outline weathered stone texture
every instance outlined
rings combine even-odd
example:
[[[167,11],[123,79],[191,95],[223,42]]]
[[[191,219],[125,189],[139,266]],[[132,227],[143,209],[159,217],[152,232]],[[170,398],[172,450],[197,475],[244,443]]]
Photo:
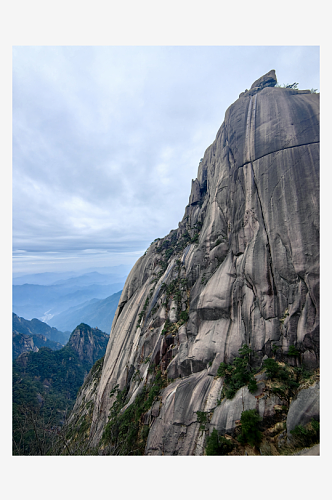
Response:
[[[227,109],[224,122],[200,163],[183,219],[177,229],[161,240],[152,243],[145,255],[138,260],[127,279],[113,323],[95,403],[91,433],[93,444],[97,445],[113,402],[108,393],[118,384],[120,389],[127,387],[132,402],[149,378],[148,366],[152,363],[161,366],[164,373],[176,380],[163,391],[161,410],[151,427],[146,448],[146,454],[202,454],[202,445],[195,411],[205,411],[216,372],[221,361],[231,362],[244,342],[256,351],[258,362],[271,351],[271,340],[287,351],[290,345],[296,345],[308,365],[315,368],[319,362],[319,95],[292,89],[274,88],[276,78],[273,70],[254,83],[252,88]],[[239,419],[243,406],[268,414],[273,401],[258,403],[253,395],[246,393],[244,399],[239,393],[233,402],[225,401],[214,410],[211,425],[227,430]],[[167,320],[172,325],[178,325],[181,311],[188,310],[189,320],[166,337],[161,334]],[[166,288],[179,279],[185,280],[184,288],[167,296]]]
[[[315,384],[308,388],[301,390],[295,399],[291,403],[287,417],[287,433],[290,437],[290,433],[296,426],[301,425],[303,426],[310,422],[312,419],[319,420],[320,410],[319,396],[320,394],[320,385],[318,381]]]

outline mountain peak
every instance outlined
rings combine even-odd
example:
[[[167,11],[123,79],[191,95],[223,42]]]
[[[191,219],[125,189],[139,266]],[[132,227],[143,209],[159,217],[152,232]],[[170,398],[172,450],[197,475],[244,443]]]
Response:
[[[109,339],[109,335],[96,328],[92,328],[88,325],[84,323],[80,323],[73,331],[68,342],[68,346],[72,347],[78,355],[81,361],[88,361],[92,364],[103,355]]]
[[[262,76],[258,79],[252,84],[251,89],[258,87],[257,88],[273,87],[276,85],[277,81],[276,74],[274,69],[273,69],[269,71],[269,72]]]

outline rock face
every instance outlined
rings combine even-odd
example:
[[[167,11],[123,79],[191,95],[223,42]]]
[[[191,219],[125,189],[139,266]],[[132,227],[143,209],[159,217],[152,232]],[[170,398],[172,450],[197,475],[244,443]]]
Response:
[[[62,349],[63,345],[57,342],[51,341],[43,335],[38,334],[36,335],[28,335],[13,331],[12,336],[12,351],[13,359],[15,359],[21,354],[25,352],[38,352],[40,347],[48,347],[53,350],[57,350]]]
[[[13,360],[23,353],[32,351],[33,352],[38,352],[39,348],[35,345],[33,337],[28,335],[22,334],[15,331],[13,331],[12,336],[12,354]]]
[[[88,325],[82,323],[73,330],[67,345],[73,348],[78,355],[80,360],[92,365],[97,360],[103,356],[105,351],[105,348],[110,336],[96,328],[92,328]]]
[[[217,405],[222,383],[214,377],[221,362],[231,362],[245,343],[255,351],[258,366],[264,356],[271,356],[271,343],[276,344],[285,353],[292,344],[300,351],[302,360],[312,367],[319,365],[319,95],[294,89],[275,88],[276,77],[273,69],[255,82],[252,87],[227,109],[224,120],[213,143],[206,151],[198,168],[184,216],[177,229],[164,238],[153,242],[144,256],[139,259],[128,276],[114,319],[95,400],[90,436],[91,446],[97,446],[107,422],[110,409],[115,399],[110,393],[117,384],[122,391],[126,387],[130,405],[151,377],[149,368],[159,365],[168,378],[169,385],[163,390],[160,409],[155,410],[146,445],[145,455],[166,454],[199,455],[203,453],[203,445],[196,412],[215,412],[211,420],[217,428],[227,430],[242,413],[242,399]],[[255,397],[248,393],[244,398],[245,408],[255,408]],[[261,407],[260,413],[271,410]]]
[[[290,433],[296,426],[301,425],[303,426],[310,422],[312,419],[319,420],[320,411],[319,396],[320,390],[320,386],[319,382],[317,382],[309,387],[300,391],[296,398],[292,402],[289,409],[287,417],[287,433],[290,437]]]
[[[275,70],[271,70],[271,71],[261,77],[252,84],[251,89],[256,88],[262,89],[265,87],[273,87],[276,85],[277,81]]]

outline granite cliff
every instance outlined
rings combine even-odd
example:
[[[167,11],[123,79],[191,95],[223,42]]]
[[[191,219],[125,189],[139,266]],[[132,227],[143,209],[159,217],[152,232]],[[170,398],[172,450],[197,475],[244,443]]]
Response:
[[[179,226],[165,237],[154,241],[130,272],[120,298],[103,363],[93,381],[93,387],[87,383],[82,388],[69,423],[73,428],[67,439],[74,441],[76,416],[89,415],[89,424],[83,439],[91,448],[106,454],[143,453],[147,455],[203,455],[208,435],[214,430],[231,436],[238,425],[242,410],[256,409],[260,416],[274,426],[271,436],[278,436],[278,442],[267,444],[266,454],[274,454],[290,434],[287,416],[300,397],[307,402],[306,410],[291,424],[305,423],[319,415],[319,117],[319,95],[306,90],[276,87],[276,76],[273,70],[260,78],[227,109],[224,121],[199,164],[197,177],[192,183],[189,201]],[[245,384],[231,399],[224,396],[225,378],[217,371],[221,363],[232,364],[243,346],[251,347],[250,364],[254,370],[257,387],[252,393]],[[277,362],[280,369],[287,365],[298,382],[296,391],[287,396],[272,390],[262,364],[269,358]],[[125,451],[120,445],[121,430],[120,415],[131,420],[132,448]],[[296,371],[305,367],[313,376],[302,380]],[[303,391],[310,393],[309,404]]]

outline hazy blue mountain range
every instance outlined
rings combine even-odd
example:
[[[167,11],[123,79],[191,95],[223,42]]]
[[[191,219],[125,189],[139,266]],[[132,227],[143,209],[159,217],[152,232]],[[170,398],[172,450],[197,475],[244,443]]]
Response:
[[[45,337],[50,341],[55,343],[66,344],[70,336],[70,331],[60,331],[56,328],[49,325],[35,318],[31,320],[27,320],[23,317],[19,317],[17,314],[13,313],[12,316],[12,331],[21,334],[29,336],[37,335],[41,335]]]
[[[33,284],[44,285],[48,285],[55,284],[53,283],[62,279],[68,279],[77,275],[73,272],[66,272],[60,273],[46,272],[44,273],[25,274],[21,276],[13,276],[12,283],[14,285]]]
[[[126,278],[126,276],[119,276],[116,274],[103,274],[96,272],[90,272],[92,273],[87,273],[83,275],[72,277],[68,279],[64,279],[58,280],[52,284],[55,285],[62,285],[66,287],[70,288],[74,286],[87,286],[95,284],[106,285],[110,284],[115,283]]]
[[[48,321],[54,315],[64,311],[71,307],[76,306],[94,298],[99,299],[103,299],[117,292],[123,288],[125,279],[111,274],[108,283],[106,276],[103,284],[100,283],[102,275],[93,272],[93,276],[89,275],[85,275],[69,279],[57,284],[47,285],[28,284],[18,285],[13,285],[13,310],[19,315],[29,319],[36,317],[44,321]]]
[[[119,276],[123,279],[127,276],[132,266],[122,265],[117,266],[94,268],[89,268],[82,271],[75,272],[73,271],[56,273],[52,272],[36,273],[30,274],[14,273],[12,284],[15,285],[31,284],[44,285],[51,285],[63,280],[67,280],[71,278],[78,277],[94,273],[105,275]]]
[[[77,306],[74,306],[52,317],[48,322],[51,325],[61,330],[72,330],[78,324],[83,322],[98,328],[106,333],[110,332],[112,323],[114,316],[122,290],[104,299],[93,299]]]

